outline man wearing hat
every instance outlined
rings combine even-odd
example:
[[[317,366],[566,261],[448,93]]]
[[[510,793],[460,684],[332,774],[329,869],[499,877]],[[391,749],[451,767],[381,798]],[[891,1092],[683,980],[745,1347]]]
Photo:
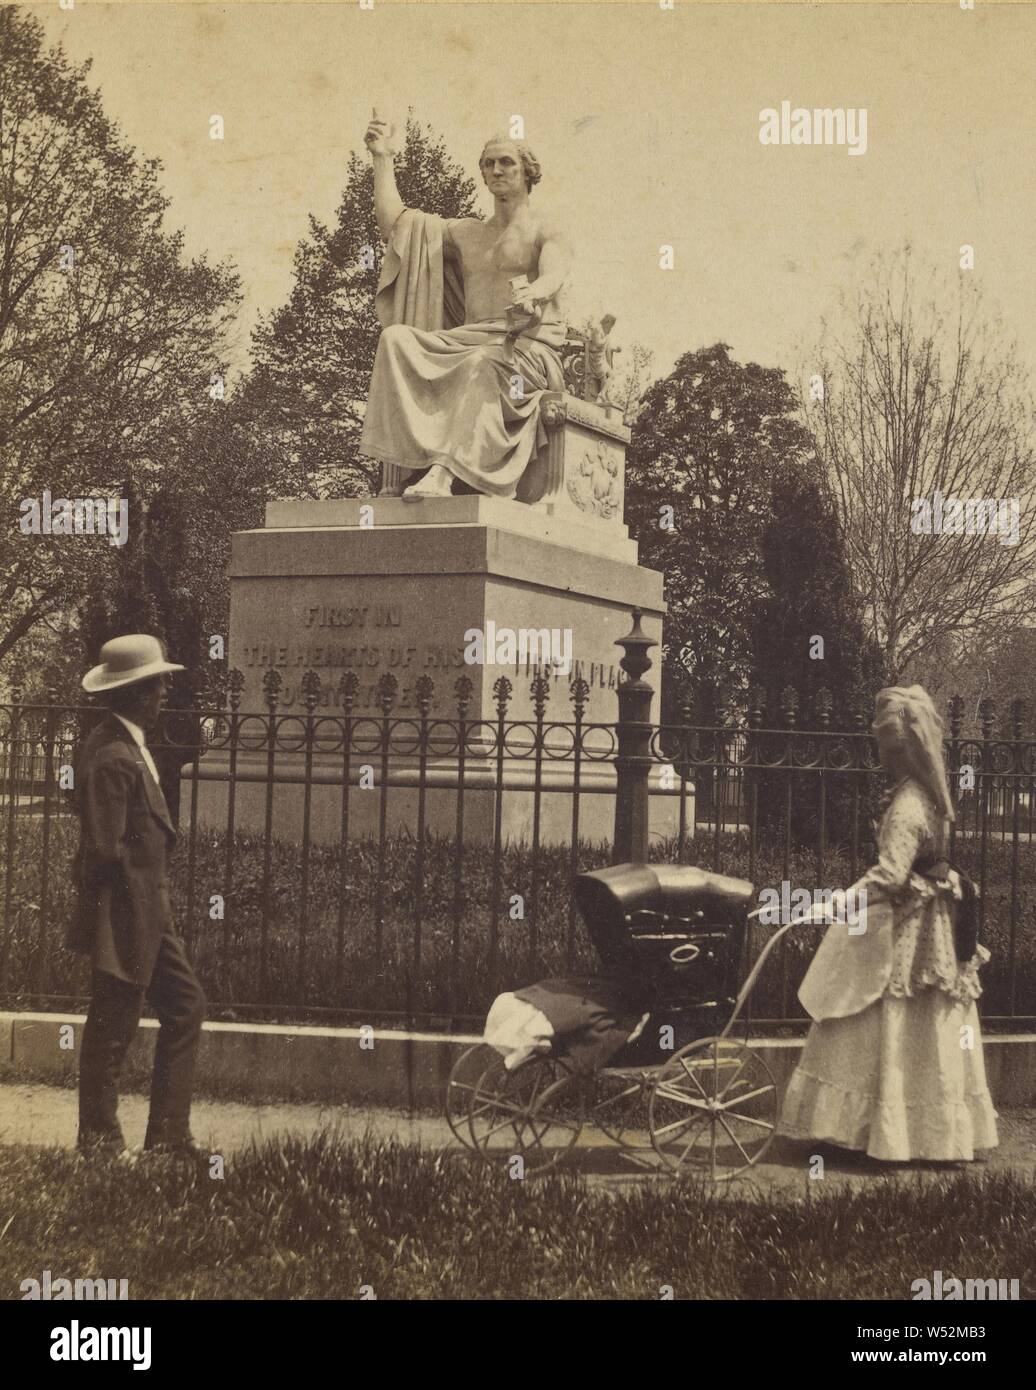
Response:
[[[205,1011],[204,995],[173,925],[166,872],[167,855],[177,839],[145,736],[156,724],[163,705],[168,674],[185,668],[167,661],[160,641],[141,633],[112,639],[101,648],[100,661],[82,680],[83,690],[102,697],[108,711],[79,747],[75,767],[75,800],[82,835],[74,866],[78,903],[68,937],[69,948],[92,957],[92,997],[82,1041],[80,1064],[79,1149],[124,1155],[127,1151],[117,1116],[119,1072],[136,1031],[145,996],[159,1018],[145,1149],[201,1156],[190,1134],[189,1119],[196,1050]]]

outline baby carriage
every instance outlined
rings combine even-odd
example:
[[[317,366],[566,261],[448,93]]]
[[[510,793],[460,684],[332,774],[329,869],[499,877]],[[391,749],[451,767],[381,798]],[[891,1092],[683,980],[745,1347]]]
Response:
[[[521,1159],[521,1176],[542,1175],[562,1161],[585,1132],[589,1144],[615,1143],[636,1162],[725,1181],[758,1162],[772,1139],[777,1121],[778,1091],[764,1058],[730,1033],[773,942],[768,943],[742,987],[736,991],[748,956],[749,908],[755,892],[751,883],[687,866],[624,864],[577,876],[575,897],[600,963],[601,973],[546,981],[498,998],[487,1020],[486,1040],[466,1051],[455,1063],[447,1087],[446,1116],[456,1139],[488,1161]]]

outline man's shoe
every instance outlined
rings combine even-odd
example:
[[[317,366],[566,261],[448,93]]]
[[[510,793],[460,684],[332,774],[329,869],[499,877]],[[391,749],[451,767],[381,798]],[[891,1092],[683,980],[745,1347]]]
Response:
[[[88,1160],[100,1162],[111,1161],[131,1165],[135,1164],[139,1156],[139,1151],[130,1149],[121,1137],[91,1136],[79,1136],[76,1147],[76,1155]]]
[[[210,1150],[199,1145],[189,1134],[184,1139],[145,1143],[144,1148],[145,1155],[167,1156],[207,1164],[211,1156]]]

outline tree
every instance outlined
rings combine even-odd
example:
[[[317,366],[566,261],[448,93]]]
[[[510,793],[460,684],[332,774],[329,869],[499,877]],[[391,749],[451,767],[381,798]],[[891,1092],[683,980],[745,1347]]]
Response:
[[[633,429],[626,474],[626,518],[640,544],[640,563],[663,572],[668,609],[662,663],[663,711],[672,719],[686,693],[700,718],[709,719],[716,700],[744,694],[751,671],[751,613],[766,584],[761,544],[770,520],[773,480],[793,466],[801,466],[811,452],[809,436],[795,416],[797,402],[781,371],[733,361],[725,343],[682,355],[671,374],[647,389]]]
[[[923,684],[945,716],[950,698],[959,695],[964,702],[962,728],[967,736],[977,736],[981,727],[980,704],[985,699],[993,700],[999,727],[1006,728],[1010,718],[1010,707],[1015,697],[1022,697],[1026,707],[1025,722],[1030,728],[1034,709],[1032,693],[1036,685],[1036,627],[1020,627],[1006,632],[996,629],[979,635],[966,646],[948,637],[931,643],[908,670],[904,680]]]
[[[808,392],[807,415],[819,456],[825,465],[855,587],[865,598],[865,624],[882,651],[890,677],[896,678],[935,644],[951,639],[967,641],[996,626],[1003,630],[1030,619],[1036,604],[1036,460],[1032,444],[1033,406],[1026,379],[997,322],[987,318],[969,272],[952,296],[935,276],[919,289],[908,249],[890,262],[879,260],[851,303],[842,303],[848,322],[838,336],[829,331],[817,354],[822,400]],[[961,503],[981,500],[996,508],[998,521],[1016,521],[1015,534],[986,535],[987,519],[973,514],[970,523]]]
[[[624,422],[630,426],[639,415],[644,395],[648,387],[654,356],[653,352],[640,343],[632,343],[627,360],[621,362],[608,393],[622,411]]]
[[[162,634],[172,658],[186,667],[185,677],[175,683],[170,707],[186,707],[192,695],[209,689],[225,673],[225,661],[211,659],[212,638],[222,638],[225,651],[228,627],[230,542],[234,531],[262,526],[264,503],[272,471],[270,452],[238,419],[233,402],[218,402],[200,410],[184,432],[178,451],[144,496],[134,498],[139,521],[125,550],[112,551],[104,579],[80,607],[84,661],[89,661],[107,638],[137,628]]]
[[[226,687],[229,614],[229,564],[232,532],[260,526],[273,466],[271,451],[238,420],[233,402],[211,402],[185,428],[179,448],[144,496],[134,493],[131,501],[139,520],[125,549],[112,551],[103,581],[91,590],[78,609],[80,639],[78,661],[71,675],[74,686],[64,698],[77,698],[78,679],[108,638],[131,631],[147,631],[163,636],[171,659],[187,668],[171,680],[164,730],[167,742],[157,741],[154,751],[173,818],[179,804],[179,770],[187,755],[183,751],[200,739],[200,720],[187,712],[207,704]]]
[[[885,682],[881,651],[865,631],[860,600],[853,587],[842,538],[831,502],[815,473],[815,460],[811,469],[789,468],[775,476],[771,489],[770,516],[760,544],[764,585],[752,610],[750,628],[753,685],[761,689],[767,725],[776,727],[784,689],[791,686],[798,699],[799,721],[816,728],[821,692],[828,692],[832,712],[840,728],[851,710],[868,710],[875,691]]]
[[[870,725],[873,696],[885,682],[882,653],[864,629],[861,600],[854,590],[835,513],[811,457],[809,467],[790,467],[776,474],[771,487],[770,516],[761,542],[763,585],[752,610],[750,628],[752,683],[761,693],[764,729],[782,728],[785,691],[794,691],[796,727],[813,731],[824,726],[825,714],[832,729],[852,728],[851,716],[863,713],[865,730]],[[758,835],[783,841],[788,813],[788,778],[795,777],[790,807],[791,831],[795,843],[816,846],[820,827],[820,779],[812,772],[798,776],[785,770],[754,772]],[[824,830],[829,842],[846,839],[852,815],[854,790],[860,797],[859,821],[865,827],[874,808],[872,779],[862,778],[854,788],[849,778],[838,775],[825,783]]]
[[[285,475],[295,495],[365,495],[377,490],[380,465],[359,455],[360,431],[380,328],[373,307],[383,249],[374,217],[372,169],[368,157],[350,154],[345,187],[333,229],[311,216],[309,237],[296,248],[293,287],[286,305],[260,321],[252,340],[252,370],[244,391],[243,409],[250,421],[269,435],[281,453]],[[442,140],[427,127],[421,128],[411,113],[407,118],[404,148],[396,159],[396,181],[405,205],[450,218],[475,215],[476,185],[446,153]]]
[[[100,97],[85,84],[90,64],[74,67],[59,47],[44,52],[41,24],[14,7],[0,9],[0,509],[9,522],[0,531],[0,661],[48,621],[61,624],[83,593],[99,589],[117,560],[106,536],[26,535],[19,530],[20,504],[29,499],[132,495],[131,534],[152,495],[184,452],[184,443],[224,358],[225,340],[239,297],[237,279],[227,267],[183,259],[183,235],[164,230],[167,201],[158,187],[159,161],[140,159],[104,114]]]

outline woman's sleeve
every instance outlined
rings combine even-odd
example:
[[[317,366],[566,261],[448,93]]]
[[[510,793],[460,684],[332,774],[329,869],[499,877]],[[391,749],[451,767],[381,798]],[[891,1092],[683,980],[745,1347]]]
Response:
[[[919,797],[915,793],[897,797],[892,804],[880,831],[878,863],[867,871],[847,892],[857,894],[865,889],[868,901],[888,900],[897,897],[908,885],[913,864],[925,841],[928,829],[927,819]]]

